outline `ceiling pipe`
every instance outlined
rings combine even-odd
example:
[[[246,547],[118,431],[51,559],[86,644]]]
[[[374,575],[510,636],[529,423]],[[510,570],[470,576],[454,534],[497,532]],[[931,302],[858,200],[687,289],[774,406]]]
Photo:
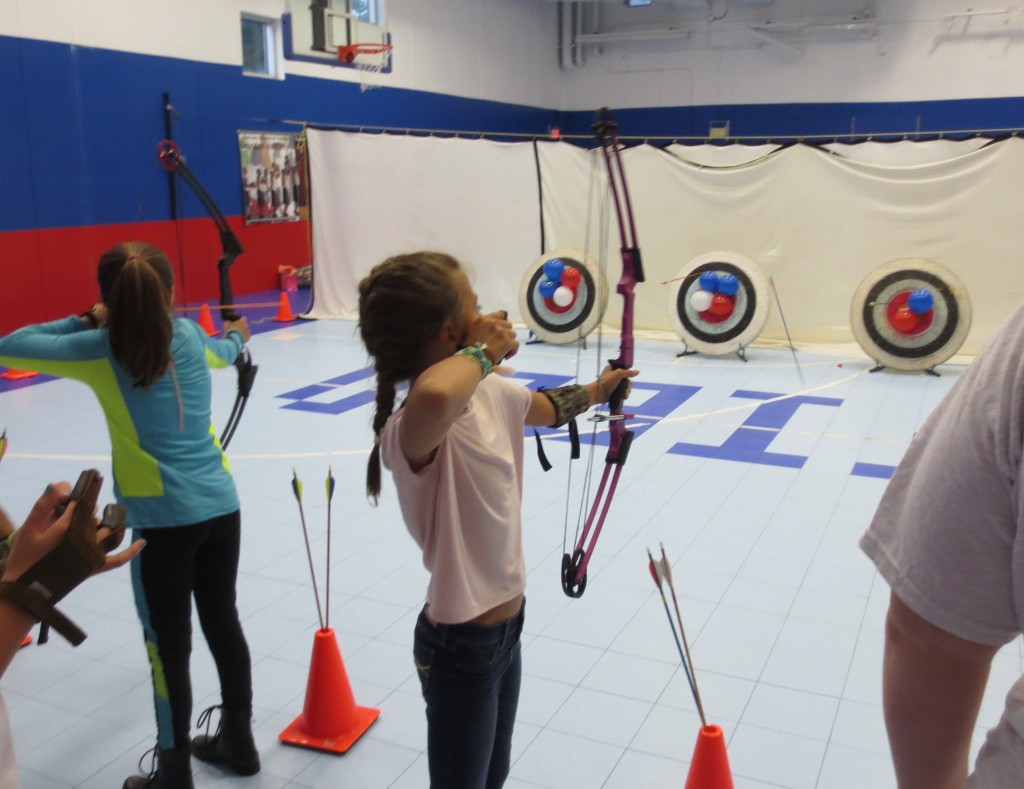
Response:
[[[558,51],[561,70],[572,70],[574,66],[574,57],[573,50],[576,45],[573,34],[573,7],[574,3],[563,1],[558,6],[559,22],[558,26],[559,40]]]
[[[579,37],[584,33],[584,20],[586,3],[580,2],[573,2],[573,19],[574,17],[572,52],[574,66],[583,67],[586,62],[586,58],[584,47],[579,44]]]
[[[688,38],[692,35],[690,30],[681,28],[670,28],[662,30],[598,33],[583,34],[576,37],[579,44],[595,44],[621,42],[656,40],[683,38]]]

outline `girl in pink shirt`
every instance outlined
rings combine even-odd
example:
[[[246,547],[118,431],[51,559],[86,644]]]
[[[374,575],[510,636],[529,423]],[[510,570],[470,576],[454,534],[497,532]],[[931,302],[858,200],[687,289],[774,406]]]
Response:
[[[375,445],[368,464],[367,493],[375,502],[381,490],[381,461],[392,472],[406,525],[421,549],[431,579],[414,634],[414,657],[426,703],[430,784],[437,789],[497,789],[509,774],[511,742],[521,679],[520,637],[523,621],[526,574],[521,545],[521,508],[524,425],[559,426],[609,397],[622,380],[635,376],[637,371],[604,369],[597,382],[534,392],[491,373],[494,367],[517,352],[519,343],[504,311],[482,315],[468,278],[454,258],[434,251],[395,256],[376,266],[359,284],[359,329],[376,371]],[[396,386],[408,381],[409,393],[395,413]]]

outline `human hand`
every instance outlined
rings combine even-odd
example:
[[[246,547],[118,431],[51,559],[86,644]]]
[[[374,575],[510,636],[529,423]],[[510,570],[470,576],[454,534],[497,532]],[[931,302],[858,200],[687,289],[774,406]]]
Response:
[[[65,481],[48,485],[44,492],[36,502],[22,527],[13,533],[11,549],[0,581],[14,581],[35,565],[61,543],[71,525],[73,513],[79,503],[70,499],[71,485]],[[137,555],[146,543],[142,540],[138,540],[123,551],[107,556],[104,565],[96,571],[103,572],[124,565]],[[111,530],[104,526],[96,529],[96,541],[98,545],[111,534]],[[56,511],[61,504],[68,504],[63,512],[57,516]],[[93,513],[93,521],[98,525],[98,520]]]
[[[79,316],[90,328],[101,328],[105,326],[107,318],[107,310],[106,305],[102,302],[97,302],[86,311]]]
[[[598,386],[601,391],[603,398],[602,402],[608,403],[622,382],[627,381],[622,396],[622,400],[626,400],[631,392],[632,386],[630,379],[638,375],[640,371],[633,369],[618,369],[607,365],[598,378]]]
[[[108,315],[107,306],[102,302],[98,302],[92,306],[89,311],[97,321],[98,327],[103,328],[106,324]]]
[[[237,320],[228,321],[224,321],[223,328],[224,337],[229,330],[233,329],[237,331],[242,335],[244,342],[248,342],[250,338],[250,331],[247,320],[244,316],[240,316]]]
[[[496,366],[504,359],[511,358],[518,352],[519,344],[511,324],[507,319],[507,311],[498,311],[490,313],[478,315],[470,325],[467,331],[466,346],[481,342],[486,345],[485,354]]]

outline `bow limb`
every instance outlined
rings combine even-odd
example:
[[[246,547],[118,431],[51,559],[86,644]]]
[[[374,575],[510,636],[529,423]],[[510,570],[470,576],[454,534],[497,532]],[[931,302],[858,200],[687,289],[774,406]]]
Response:
[[[176,174],[193,192],[217,228],[221,245],[221,256],[217,262],[221,319],[225,321],[237,321],[241,316],[233,308],[234,298],[231,285],[230,268],[244,249],[218,205],[186,163],[177,145],[171,140],[162,140],[158,146],[158,161],[165,171]],[[258,368],[253,362],[248,347],[244,345],[234,363],[238,373],[237,395],[226,425],[220,437],[221,448],[226,449],[236,429],[248,400]]]
[[[613,369],[631,369],[634,359],[634,288],[645,279],[637,240],[634,216],[617,138],[617,124],[609,109],[603,108],[598,113],[592,126],[605,162],[619,230],[622,271],[615,290],[623,299],[619,355],[608,362]],[[629,382],[623,378],[609,398],[609,445],[602,477],[579,539],[572,555],[564,554],[562,566],[562,584],[564,593],[571,597],[581,597],[586,586],[588,564],[605,521],[634,436],[634,432],[626,428],[625,421],[630,416],[622,410]]]

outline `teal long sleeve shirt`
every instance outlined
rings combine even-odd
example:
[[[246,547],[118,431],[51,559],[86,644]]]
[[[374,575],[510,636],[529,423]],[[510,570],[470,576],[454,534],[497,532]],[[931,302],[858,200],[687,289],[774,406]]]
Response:
[[[237,491],[227,458],[221,448],[212,421],[210,367],[226,367],[233,363],[243,345],[241,334],[231,331],[226,338],[210,338],[193,320],[174,318],[171,349],[174,365],[145,391],[132,386],[132,379],[113,357],[106,329],[90,329],[80,318],[71,318],[23,327],[0,340],[0,364],[20,369],[28,369],[83,382],[95,392],[106,419],[111,441],[115,496],[126,508],[130,527],[141,528],[188,525],[232,512],[240,507]]]

